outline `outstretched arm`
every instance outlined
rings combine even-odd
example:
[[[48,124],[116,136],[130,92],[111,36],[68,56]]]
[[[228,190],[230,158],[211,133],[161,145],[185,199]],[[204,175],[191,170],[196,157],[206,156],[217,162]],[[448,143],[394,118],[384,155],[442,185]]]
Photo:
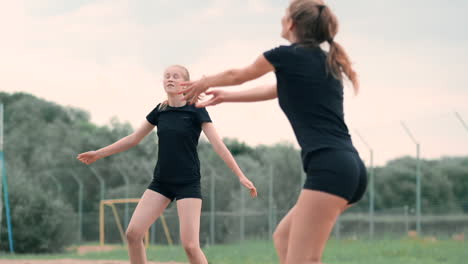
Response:
[[[217,87],[226,86],[239,85],[247,81],[253,80],[260,77],[269,72],[274,70],[273,65],[266,59],[264,55],[260,55],[254,63],[246,67],[239,69],[234,69],[228,70],[218,74],[205,77],[197,81],[182,82],[181,85],[187,87],[180,92],[185,94],[185,99],[192,103],[196,102],[198,96],[209,88],[212,87]]]
[[[202,107],[213,106],[221,103],[228,102],[251,102],[264,101],[273,99],[277,98],[277,88],[276,84],[272,85],[265,85],[256,87],[251,89],[240,91],[231,91],[221,90],[217,89],[206,92],[207,95],[213,96],[208,100],[196,104],[197,107]]]
[[[232,155],[223,142],[219,136],[214,126],[211,122],[207,122],[202,124],[202,128],[204,133],[212,145],[215,151],[224,161],[231,170],[238,176],[240,183],[250,190],[250,194],[253,198],[257,196],[257,192],[255,187],[251,181],[245,176]]]
[[[154,126],[145,120],[143,124],[133,133],[125,137],[110,145],[100,149],[96,151],[91,151],[79,154],[77,157],[77,159],[84,163],[88,165],[102,158],[121,152],[125,151],[135,146],[148,134],[153,130]]]

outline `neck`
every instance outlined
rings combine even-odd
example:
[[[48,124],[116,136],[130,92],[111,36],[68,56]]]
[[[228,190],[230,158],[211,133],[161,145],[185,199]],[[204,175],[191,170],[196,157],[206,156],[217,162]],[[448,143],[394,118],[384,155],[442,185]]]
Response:
[[[292,44],[297,43],[298,40],[297,39],[294,34],[290,34],[288,37],[288,41]]]
[[[181,94],[168,94],[168,105],[172,107],[181,107],[185,105],[186,105],[186,100],[185,100],[183,95]]]

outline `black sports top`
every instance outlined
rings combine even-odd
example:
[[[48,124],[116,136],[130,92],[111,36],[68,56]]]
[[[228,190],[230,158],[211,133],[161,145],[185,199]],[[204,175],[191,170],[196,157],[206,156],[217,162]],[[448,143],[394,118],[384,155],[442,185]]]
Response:
[[[302,151],[303,162],[307,164],[307,155],[314,151],[325,148],[342,149],[357,152],[353,146],[349,132],[344,120],[343,103],[343,86],[341,81],[333,77],[326,69],[326,53],[319,47],[312,48],[300,46],[296,43],[289,46],[280,46],[264,53],[265,58],[274,66],[277,80],[277,88],[279,104],[289,120],[291,124]]]
[[[192,105],[187,105],[180,107],[175,107],[167,106],[160,109],[160,104],[148,114],[146,118],[153,125],[157,126],[158,144],[158,160],[154,172],[154,178],[159,181],[163,182],[180,183],[188,183],[200,180],[200,164],[197,151],[198,143],[201,131],[201,124],[205,122],[211,122],[210,116],[205,108],[197,108]]]

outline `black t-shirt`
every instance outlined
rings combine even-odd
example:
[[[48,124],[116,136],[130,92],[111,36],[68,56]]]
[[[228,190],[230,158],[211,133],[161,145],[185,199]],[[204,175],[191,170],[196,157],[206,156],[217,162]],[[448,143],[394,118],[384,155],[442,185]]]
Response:
[[[314,151],[325,148],[341,149],[356,152],[353,146],[349,132],[344,120],[343,103],[343,86],[341,81],[333,77],[326,69],[326,59],[327,55],[320,47],[310,48],[294,44],[289,46],[280,46],[264,53],[265,58],[274,66],[277,80],[277,90],[279,103],[290,122],[302,151],[303,163],[308,164],[307,156]]]
[[[154,178],[159,181],[163,182],[178,183],[188,183],[200,180],[200,164],[197,151],[198,142],[200,136],[202,123],[211,121],[210,117],[205,108],[197,108],[192,105],[187,105],[180,107],[175,107],[167,106],[160,109],[160,104],[148,114],[146,118],[153,125],[157,126],[158,144],[158,160],[154,172]]]

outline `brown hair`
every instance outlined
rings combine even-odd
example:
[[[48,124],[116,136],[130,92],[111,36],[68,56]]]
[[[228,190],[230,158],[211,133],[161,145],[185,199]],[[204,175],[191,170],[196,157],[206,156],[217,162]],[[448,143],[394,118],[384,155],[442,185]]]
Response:
[[[329,7],[326,6],[322,0],[293,0],[289,7],[289,15],[294,24],[294,32],[299,44],[307,46],[318,46],[324,42],[328,42],[330,46],[329,53],[327,57],[327,69],[336,79],[343,80],[343,72],[352,83],[356,94],[359,92],[359,83],[357,74],[353,69],[349,58],[345,50],[341,45],[334,41],[334,39],[338,31],[338,20]]]
[[[184,76],[183,76],[185,81],[190,81],[190,75],[188,70],[184,66],[178,65],[172,65],[167,68],[174,67],[176,67],[182,70]],[[167,99],[161,103],[158,109],[160,111],[162,111],[167,108],[168,104],[168,100]]]

